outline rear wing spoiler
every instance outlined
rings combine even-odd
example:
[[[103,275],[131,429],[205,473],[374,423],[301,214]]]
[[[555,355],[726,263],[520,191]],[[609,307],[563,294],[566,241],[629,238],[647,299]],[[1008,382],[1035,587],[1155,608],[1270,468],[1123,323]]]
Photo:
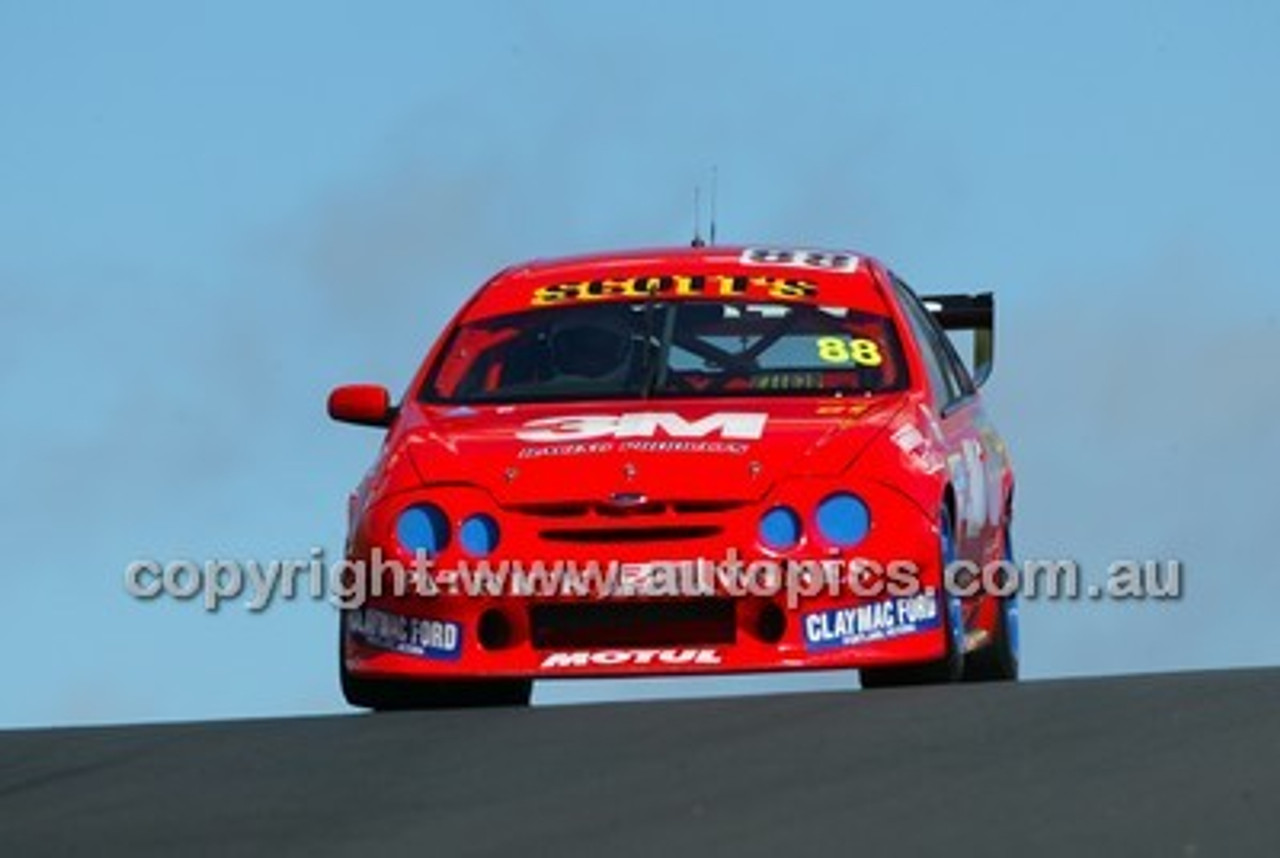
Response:
[[[973,331],[973,342],[972,371],[976,385],[984,384],[992,372],[994,356],[994,300],[991,292],[970,295],[958,294],[921,296],[921,302],[945,331]]]

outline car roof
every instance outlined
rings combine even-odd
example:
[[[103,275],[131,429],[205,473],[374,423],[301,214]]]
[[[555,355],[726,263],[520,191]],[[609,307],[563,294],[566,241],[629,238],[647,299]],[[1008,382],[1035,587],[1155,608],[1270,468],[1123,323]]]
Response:
[[[804,300],[827,306],[847,306],[883,312],[884,298],[875,276],[880,264],[871,257],[850,250],[778,249],[742,245],[740,246],[666,247],[623,250],[534,260],[508,267],[483,286],[463,313],[465,318],[482,318],[546,306],[576,303],[577,297],[636,300],[646,294],[639,285],[633,293],[614,295],[586,295],[584,291],[569,288],[636,278],[742,278],[753,287],[743,295],[743,300],[768,300],[765,294],[758,294],[754,287],[763,281],[808,284],[814,294]]]

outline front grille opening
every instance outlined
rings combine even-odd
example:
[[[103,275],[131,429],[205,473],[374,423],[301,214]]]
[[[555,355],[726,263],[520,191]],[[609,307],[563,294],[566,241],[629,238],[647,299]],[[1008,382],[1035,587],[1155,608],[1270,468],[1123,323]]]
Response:
[[[511,506],[512,511],[532,516],[551,518],[580,518],[587,515],[591,510],[591,504],[567,502],[565,503],[535,503]]]
[[[740,501],[710,500],[671,500],[637,499],[633,502],[599,501],[532,502],[512,505],[508,508],[513,512],[537,518],[559,519],[597,517],[604,518],[616,518],[632,516],[693,515],[710,515],[728,512],[745,505]]]
[[[635,516],[651,516],[662,515],[667,512],[667,505],[663,503],[646,501],[629,505],[623,504],[597,504],[594,509],[596,515],[607,518],[617,518]]]
[[[540,535],[544,540],[584,544],[628,543],[641,542],[673,542],[708,538],[716,536],[722,532],[722,527],[715,525],[663,525],[639,527],[570,528],[544,529]]]
[[[735,501],[711,500],[704,500],[700,501],[678,501],[671,505],[677,514],[706,514],[727,512],[743,506],[743,502]]]
[[[700,599],[681,601],[538,605],[529,608],[532,645],[538,649],[614,648],[731,644],[736,641],[735,604],[728,599]]]

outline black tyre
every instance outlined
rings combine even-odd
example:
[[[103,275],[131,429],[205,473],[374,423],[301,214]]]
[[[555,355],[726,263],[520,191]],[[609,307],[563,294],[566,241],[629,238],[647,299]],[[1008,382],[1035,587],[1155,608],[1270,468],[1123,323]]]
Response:
[[[418,681],[372,679],[351,676],[344,669],[342,673],[342,688],[345,699],[352,706],[382,711],[509,706],[528,706],[532,692],[532,680],[492,680]]]

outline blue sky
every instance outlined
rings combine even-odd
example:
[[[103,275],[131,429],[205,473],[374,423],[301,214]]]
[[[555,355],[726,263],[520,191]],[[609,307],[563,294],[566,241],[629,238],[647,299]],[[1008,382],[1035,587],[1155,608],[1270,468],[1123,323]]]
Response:
[[[0,420],[4,607],[2,726],[338,711],[333,610],[318,602],[283,603],[262,614],[128,600],[122,570],[135,557],[305,557],[312,545],[340,548],[345,495],[376,451],[376,434],[327,423],[322,401],[330,385],[356,379],[402,386],[448,315],[486,275],[516,258],[688,239],[691,188],[718,164],[722,239],[855,247],[882,257],[923,290],[996,288],[1000,302],[1000,346],[989,401],[1019,465],[1018,537],[1023,555],[1077,557],[1090,572],[1130,555],[1185,559],[1188,594],[1176,605],[1029,604],[1024,610],[1025,670],[1038,677],[1278,663],[1275,488],[1280,458],[1280,297],[1271,272],[1280,184],[1279,7],[1265,2],[784,4],[13,2],[0,2]],[[734,682],[555,685],[539,689],[540,701],[853,684],[851,675]]]

